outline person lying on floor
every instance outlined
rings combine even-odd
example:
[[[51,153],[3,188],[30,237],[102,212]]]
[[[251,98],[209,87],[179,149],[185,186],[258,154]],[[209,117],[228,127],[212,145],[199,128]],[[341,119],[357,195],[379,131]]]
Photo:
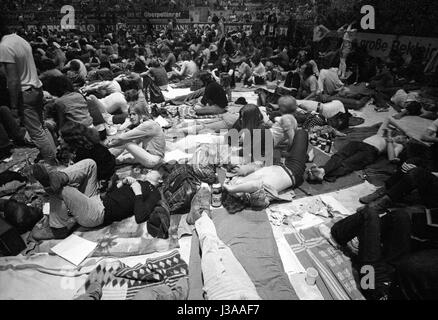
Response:
[[[202,184],[199,190],[192,200],[190,212],[187,217],[187,224],[194,225],[199,237],[202,255],[201,260],[201,265],[204,282],[203,288],[207,300],[261,300],[252,281],[245,270],[236,258],[229,247],[224,244],[219,238],[214,224],[212,220],[212,213],[210,208],[211,192],[207,184]]]
[[[419,205],[429,209],[438,208],[438,173],[411,165],[405,167],[401,173],[391,178],[383,192],[378,195],[373,195],[372,201],[354,215],[346,218],[338,222],[329,230],[322,228],[321,233],[329,239],[333,239],[336,245],[344,246],[355,237],[359,237],[359,260],[360,266],[372,266],[375,272],[376,290],[371,292],[371,298],[379,299],[387,295],[390,279],[390,269],[388,264],[392,264],[405,254],[409,253],[411,235],[410,230],[413,221],[411,215],[404,212],[389,210],[400,205],[414,190],[418,191],[419,197]],[[435,228],[434,239],[438,239],[438,233]],[[424,216],[422,224],[429,225]],[[362,198],[361,202],[368,202]],[[382,241],[384,245],[383,250],[381,246]]]
[[[263,163],[257,162],[246,165],[238,166],[233,170],[237,176],[228,184],[224,185],[225,190],[230,194],[239,196],[248,202],[252,207],[259,208],[265,208],[269,206],[270,201],[278,199],[284,200],[278,196],[279,193],[292,187],[297,188],[304,182],[303,178],[308,157],[307,151],[308,149],[308,135],[306,131],[302,130],[298,130],[294,135],[294,139],[291,147],[289,148],[286,157],[285,164],[276,165],[265,167]]]
[[[86,159],[60,171],[40,164],[34,165],[33,170],[33,176],[45,189],[49,195],[60,198],[68,210],[54,210],[50,212],[49,218],[44,220],[41,226],[36,226],[32,232],[32,237],[37,240],[63,239],[69,236],[76,224],[89,229],[111,224],[116,221],[120,221],[134,215],[137,223],[141,224],[148,220],[151,213],[162,197],[157,188],[163,179],[158,171],[151,171],[140,180],[128,177],[114,190],[107,193],[102,199],[99,192],[99,182],[97,176],[97,165],[92,159]]]
[[[118,162],[125,163],[138,163],[147,168],[151,169],[160,164],[164,158],[165,146],[166,146],[164,133],[159,124],[152,119],[147,109],[147,104],[143,101],[139,100],[131,105],[129,109],[129,115],[133,128],[126,132],[115,136],[108,141],[107,146],[112,154],[116,156]],[[134,159],[127,159],[122,155],[125,151],[131,155]],[[142,146],[138,145],[142,142]]]
[[[75,163],[87,159],[91,159],[95,161],[97,166],[97,177],[99,181],[104,180],[109,180],[115,172],[115,158],[104,145],[100,143],[99,133],[94,129],[89,128],[79,123],[69,121],[64,124],[60,131],[62,144],[65,144],[74,155],[72,161]]]
[[[396,159],[399,155],[408,141],[408,136],[390,116],[381,126],[376,134],[362,141],[354,141],[350,142],[338,152],[330,158],[328,162],[323,167],[318,167],[314,164],[307,172],[309,182],[320,183],[325,180],[333,183],[338,178],[349,174],[355,171],[363,169],[377,160],[381,154],[388,153],[388,159],[392,161]],[[404,134],[393,137],[388,133],[390,125],[394,126]]]
[[[327,103],[322,103],[314,101],[304,100],[297,100],[298,108],[307,112],[317,114],[326,120],[327,124],[338,130],[343,130],[348,128],[349,124],[349,119],[350,115],[347,109],[341,101],[337,100],[332,101]]]

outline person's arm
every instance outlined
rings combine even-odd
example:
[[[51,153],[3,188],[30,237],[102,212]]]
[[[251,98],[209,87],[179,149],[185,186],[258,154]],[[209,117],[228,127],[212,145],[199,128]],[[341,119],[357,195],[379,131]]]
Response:
[[[175,68],[173,68],[174,72],[179,76],[183,76],[185,74],[187,67],[187,63],[183,63],[183,64],[180,70],[179,70]]]
[[[294,118],[290,117],[282,117],[280,123],[281,126],[286,133],[286,135],[288,139],[288,151],[291,148],[294,140],[295,132],[298,128],[298,126],[297,122]]]
[[[121,146],[127,143],[128,142],[132,142],[137,139],[145,138],[145,137],[154,135],[156,131],[154,130],[156,129],[143,123],[135,128],[125,133],[123,133],[117,136],[110,141],[108,145],[108,148],[112,148]]]
[[[263,162],[262,162],[258,161],[260,162],[249,163],[251,164],[242,165],[238,166],[231,171],[239,176],[243,176],[241,177],[247,176],[264,167],[264,166]]]
[[[433,143],[437,143],[438,142],[438,138],[436,136],[437,131],[438,127],[438,120],[435,120],[430,127],[426,129],[426,132],[422,135],[421,140],[425,142]]]
[[[316,77],[315,77],[310,80],[310,89],[311,93],[305,98],[303,99],[306,100],[310,100],[316,96],[318,91],[318,83],[316,79]]]
[[[150,186],[150,192],[146,195],[142,195],[141,185],[137,182],[139,186],[135,186],[135,192],[133,188],[135,194],[134,213],[135,218],[137,225],[146,222],[149,218],[154,209],[158,203],[161,199],[161,195],[157,188],[151,185]]]
[[[63,126],[65,122],[65,108],[64,104],[60,103],[55,103],[54,108],[56,115],[58,129],[60,130]]]

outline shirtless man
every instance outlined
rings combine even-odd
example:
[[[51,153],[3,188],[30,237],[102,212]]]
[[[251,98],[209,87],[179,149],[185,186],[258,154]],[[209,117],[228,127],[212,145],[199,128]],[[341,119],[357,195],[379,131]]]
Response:
[[[240,196],[248,201],[252,207],[258,207],[267,208],[272,200],[285,200],[290,201],[291,199],[279,195],[280,192],[292,187],[296,188],[302,184],[304,180],[303,177],[305,170],[307,158],[308,140],[308,135],[306,131],[302,130],[297,130],[292,145],[286,157],[285,164],[264,167],[262,163],[254,163],[236,167],[233,172],[238,175],[230,183],[225,185],[224,188],[228,193]]]
[[[347,175],[352,172],[363,169],[377,160],[381,154],[387,152],[389,160],[396,160],[399,155],[408,141],[407,135],[390,116],[382,125],[376,134],[368,138],[361,142],[353,141],[349,143],[329,160],[322,168],[315,165],[308,171],[308,178],[309,182],[313,182],[320,183],[324,180],[334,182],[339,177]],[[388,133],[390,129],[390,125],[394,126],[404,134],[393,137]]]

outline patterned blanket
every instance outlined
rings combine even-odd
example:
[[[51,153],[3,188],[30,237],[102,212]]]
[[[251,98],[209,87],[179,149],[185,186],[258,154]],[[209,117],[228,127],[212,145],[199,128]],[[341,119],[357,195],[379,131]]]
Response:
[[[165,251],[174,249],[179,247],[178,241],[176,236],[180,218],[180,216],[172,216],[169,232],[169,239],[166,240],[153,238],[147,231],[147,222],[139,225],[135,222],[135,217],[130,218],[113,224],[104,228],[91,230],[89,229],[79,229],[75,234],[85,239],[92,241],[97,242],[98,246],[93,253],[91,257],[117,257],[119,258]],[[50,241],[45,241],[40,244],[35,244],[32,253],[49,253],[51,248],[60,242],[59,240],[52,240]]]
[[[139,291],[148,287],[164,284],[172,289],[178,281],[183,278],[188,278],[188,265],[182,260],[178,251],[174,251],[167,255],[152,259],[147,259],[144,264],[139,264],[132,268],[122,263],[116,264],[112,263],[108,264],[103,263],[98,265],[97,267],[89,276],[83,287],[79,290],[76,296],[77,297],[87,292],[90,288],[91,284],[99,286],[102,294],[101,300],[132,300]],[[99,279],[97,284],[95,279]]]

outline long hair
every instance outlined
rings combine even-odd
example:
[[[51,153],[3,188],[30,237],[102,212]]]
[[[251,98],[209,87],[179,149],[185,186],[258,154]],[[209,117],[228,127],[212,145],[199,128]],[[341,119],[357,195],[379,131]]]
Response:
[[[252,104],[248,104],[242,108],[239,113],[239,117],[233,128],[239,130],[245,129],[249,129],[251,132],[255,129],[261,129],[263,126],[263,116],[260,110],[257,106]]]
[[[43,85],[44,89],[52,95],[58,97],[62,97],[64,94],[74,92],[74,87],[70,79],[63,75],[61,76],[50,76],[46,78],[43,82]]]
[[[61,137],[70,148],[74,150],[81,149],[91,150],[96,145],[100,143],[99,134],[95,129],[91,129],[80,123],[75,122],[71,121],[67,121],[61,129]]]
[[[146,120],[151,119],[151,116],[148,110],[146,101],[145,101],[142,99],[141,99],[134,102],[129,103],[129,113],[135,113],[140,116],[143,120]]]

